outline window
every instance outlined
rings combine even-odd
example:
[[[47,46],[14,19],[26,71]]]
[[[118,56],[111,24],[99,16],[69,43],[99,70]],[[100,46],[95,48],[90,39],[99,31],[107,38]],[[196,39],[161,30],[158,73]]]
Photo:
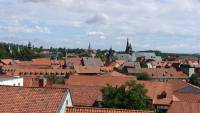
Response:
[[[20,86],[20,83],[18,83],[18,86]]]

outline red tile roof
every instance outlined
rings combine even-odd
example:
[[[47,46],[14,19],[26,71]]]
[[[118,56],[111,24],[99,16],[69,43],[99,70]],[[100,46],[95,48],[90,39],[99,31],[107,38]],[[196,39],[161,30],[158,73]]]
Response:
[[[130,76],[120,73],[116,71],[111,71],[113,72],[109,72],[102,75],[105,76],[113,76],[126,77],[130,77]],[[131,77],[135,78],[136,81],[136,77],[134,76]]]
[[[72,86],[76,85],[81,86],[95,86],[96,88],[104,86],[107,84],[109,84],[113,86],[118,86],[123,84],[127,81],[134,80],[136,79],[133,77],[127,76],[129,77],[113,76],[88,76],[72,75],[74,76],[70,76],[70,78],[66,81],[67,85]],[[161,82],[145,81],[136,81],[137,83],[144,84],[145,88],[148,90],[147,95],[150,96],[153,101],[153,104],[159,104],[166,105],[170,105],[171,101],[172,101],[173,97],[172,95],[173,91],[170,84],[168,83]],[[157,98],[164,90],[167,94],[166,98],[160,99]],[[91,91],[87,91],[86,94],[92,93],[91,95],[93,95],[93,93]],[[81,94],[84,92],[78,92]],[[81,89],[80,91],[82,91]]]
[[[51,64],[51,60],[48,58],[40,58],[36,59],[32,59],[32,65],[45,65],[50,66]]]
[[[136,110],[125,109],[121,109],[107,108],[97,108],[83,107],[67,107],[67,113],[153,113],[153,111]]]
[[[173,91],[170,84],[168,83],[163,82],[147,81],[137,81],[137,83],[144,84],[145,88],[148,90],[147,95],[150,96],[153,101],[153,104],[160,105],[170,105],[171,101],[172,103],[173,97]],[[163,92],[166,92],[167,96],[166,94],[166,98],[159,99],[158,96],[159,95]]]
[[[169,113],[200,113],[200,103],[195,103],[181,102],[173,102],[168,111],[166,112]]]
[[[78,85],[93,86],[106,86],[104,85],[109,84],[113,86],[120,85],[124,84],[126,81],[135,80],[135,77],[129,76],[125,77],[117,76],[103,76],[97,75],[93,76],[81,75],[71,75],[73,76],[69,76],[71,77],[66,81],[67,85]]]
[[[187,78],[187,75],[182,72],[183,71],[178,71],[174,68],[142,68],[142,70],[143,72],[148,74],[152,76],[153,77],[168,77],[171,78],[169,77],[174,78]]]
[[[39,113],[43,112],[48,113],[56,113],[59,108],[59,106],[64,97],[65,92],[66,94],[67,89],[46,88],[34,88],[16,87],[4,86],[0,86],[0,112],[3,113]]]
[[[10,65],[13,61],[12,59],[0,59],[0,63],[1,62],[6,65]]]
[[[180,101],[193,102],[200,103],[200,93],[180,93],[176,92],[175,91],[174,96]]]
[[[100,73],[100,67],[96,66],[74,66],[75,71],[80,74],[96,74]]]
[[[97,86],[67,86],[70,90],[72,98],[73,104],[75,106],[90,106],[90,107],[94,105],[96,101],[101,101],[102,99],[102,94],[100,90],[101,90],[101,87]]]

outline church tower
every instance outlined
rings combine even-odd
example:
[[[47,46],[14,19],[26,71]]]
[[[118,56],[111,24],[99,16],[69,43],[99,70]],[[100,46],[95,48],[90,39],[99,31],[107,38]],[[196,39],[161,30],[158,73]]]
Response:
[[[127,43],[125,53],[128,54],[132,55],[132,51],[133,52],[131,43],[129,43],[128,37],[127,39]]]

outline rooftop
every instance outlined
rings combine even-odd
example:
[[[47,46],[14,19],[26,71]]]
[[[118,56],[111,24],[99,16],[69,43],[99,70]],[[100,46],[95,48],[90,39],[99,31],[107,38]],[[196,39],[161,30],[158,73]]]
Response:
[[[181,102],[173,102],[168,111],[166,112],[169,113],[200,113],[200,103],[195,103]]]
[[[122,109],[105,108],[98,108],[84,107],[68,107],[67,109],[67,113],[153,113],[153,111],[136,110]]]
[[[60,104],[64,97],[65,92],[67,92],[67,89],[49,88],[34,88],[18,87],[4,86],[0,86],[0,112],[3,113],[23,113],[21,112],[31,113],[52,112],[56,112],[58,109]]]

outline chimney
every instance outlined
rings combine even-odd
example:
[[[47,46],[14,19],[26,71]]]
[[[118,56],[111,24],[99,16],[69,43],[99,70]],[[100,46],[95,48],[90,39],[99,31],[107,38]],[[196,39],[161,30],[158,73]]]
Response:
[[[40,78],[39,81],[39,87],[45,87],[47,84],[47,79],[45,78]]]

